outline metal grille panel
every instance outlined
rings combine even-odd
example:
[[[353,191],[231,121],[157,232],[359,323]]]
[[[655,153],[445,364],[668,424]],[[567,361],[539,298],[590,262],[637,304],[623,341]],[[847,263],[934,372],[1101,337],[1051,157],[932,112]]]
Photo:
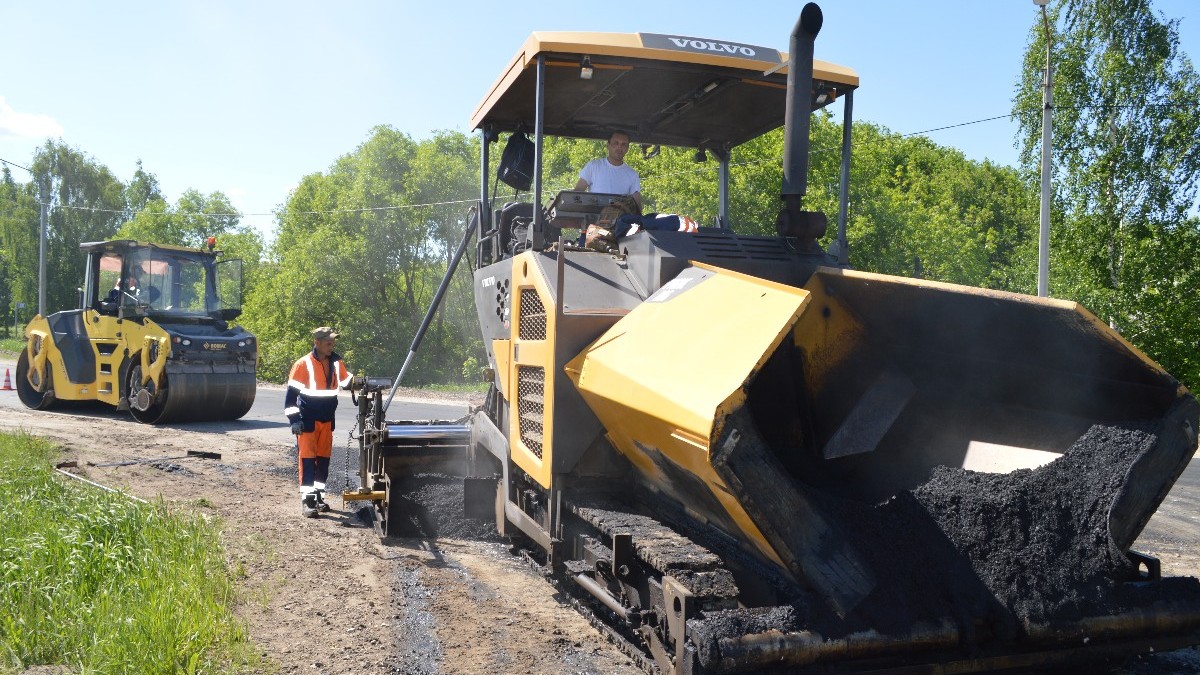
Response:
[[[789,260],[790,253],[780,238],[743,235],[732,235],[721,233],[700,232],[693,235],[695,242],[707,257],[718,258],[781,260]]]
[[[523,340],[546,340],[546,316],[543,304],[536,290],[532,288],[523,288],[521,292],[518,322],[519,338]]]
[[[520,437],[525,446],[541,460],[543,452],[543,436],[545,405],[545,371],[543,367],[518,366],[518,409]]]

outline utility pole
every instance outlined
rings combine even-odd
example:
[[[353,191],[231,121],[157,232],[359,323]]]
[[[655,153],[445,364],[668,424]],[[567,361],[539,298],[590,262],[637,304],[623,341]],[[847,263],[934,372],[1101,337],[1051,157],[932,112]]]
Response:
[[[1040,218],[1038,260],[1038,297],[1048,297],[1050,207],[1052,196],[1051,176],[1052,172],[1052,103],[1053,67],[1051,63],[1052,36],[1046,6],[1050,0],[1033,0],[1034,4],[1040,7],[1043,20],[1046,46],[1046,63],[1043,82],[1042,136]]]
[[[38,307],[40,316],[47,316],[46,301],[46,256],[48,221],[48,176],[47,180],[40,181],[40,221],[39,244],[38,291]]]

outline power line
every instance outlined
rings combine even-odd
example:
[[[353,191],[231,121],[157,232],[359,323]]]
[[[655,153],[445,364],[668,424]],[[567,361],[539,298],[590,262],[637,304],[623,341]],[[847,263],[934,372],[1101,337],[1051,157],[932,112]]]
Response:
[[[1003,119],[1011,119],[1021,113],[1009,113],[965,122],[918,131],[900,134],[899,137],[904,138]],[[1148,104],[1142,105],[1128,104],[1076,106],[1056,106],[1056,109],[1127,108],[1144,107],[1192,107],[1187,104],[1164,103],[1166,104]],[[757,160],[750,160],[745,162],[731,163],[730,167],[747,166],[776,161],[775,157]],[[649,180],[703,171],[705,168],[698,168],[693,171],[676,172],[651,176]],[[810,150],[810,154],[819,154],[840,151],[840,145]],[[852,145],[860,147],[871,142],[860,138],[854,141]]]
[[[190,212],[158,213],[152,213],[145,210],[135,213],[127,209],[111,209],[73,205],[36,202],[39,206],[43,205],[57,209],[66,209],[100,213],[113,213],[126,215],[130,218],[143,214],[169,216],[203,217],[208,218],[231,217],[277,216],[290,215],[319,215],[343,213],[355,213],[389,211],[448,205],[462,204],[478,201],[477,199],[464,199],[447,201],[376,207],[369,207],[349,209],[336,209],[317,211],[297,211],[286,209],[279,211],[252,213],[233,212],[203,213]]]
[[[472,203],[477,199],[461,199],[438,202],[362,208],[301,211],[286,209],[279,211],[248,213],[235,212],[213,213],[164,213],[159,215],[173,216],[180,215],[191,217],[220,218],[235,217],[241,218],[270,216],[279,217],[286,215],[326,215],[331,214],[381,212],[428,207]],[[898,135],[904,138],[1004,119],[1013,118],[1017,113],[1010,113]],[[59,204],[46,204],[52,208],[60,208],[102,213],[115,213],[126,214],[130,219],[145,212],[134,213],[126,209],[109,209]],[[691,171],[682,171],[648,176],[647,181],[652,183],[657,180],[673,176],[704,171],[705,167],[698,167]],[[771,158],[732,163],[730,167],[751,166],[777,160]],[[809,154],[821,154],[840,150],[840,146],[829,147],[811,150]],[[1090,108],[1134,107],[1133,105],[1097,105],[1081,107]],[[0,161],[33,173],[30,169],[0,157]],[[1182,107],[1184,104],[1146,104],[1146,106],[1173,107]],[[866,141],[859,139],[854,142],[854,146],[861,146]],[[516,196],[529,193],[518,192]]]
[[[382,212],[417,208],[472,203],[477,199],[461,199],[438,202],[363,208],[302,211],[289,210],[254,213],[227,212],[221,213],[165,213],[153,215],[199,217],[209,218],[236,217],[241,218],[267,216],[280,217],[284,215],[324,215],[346,213]],[[59,208],[101,213],[115,213],[124,214],[131,219],[145,211],[136,214],[126,209],[109,209],[59,204],[45,204],[51,208]],[[907,137],[1013,117],[1013,114],[997,116],[900,135]],[[704,171],[702,166],[690,171],[682,171],[651,176],[646,180],[652,183],[657,180],[673,176]],[[744,162],[732,163],[730,167],[750,166],[776,160],[771,157],[758,160],[749,160]],[[840,146],[829,147],[811,150],[809,154],[821,154],[840,150]],[[29,169],[0,158],[1,161],[29,171]],[[859,140],[854,145],[861,145],[863,141]],[[40,207],[42,202],[36,202]],[[526,194],[518,192],[517,195]]]
[[[1160,108],[1188,108],[1195,107],[1190,104],[1180,103],[1148,103],[1146,104],[1099,104],[1080,106],[1055,105],[1056,110],[1119,109],[1134,108],[1140,109],[1153,107]],[[901,134],[900,137],[908,137],[998,120],[1003,119],[1010,119],[1026,113],[1011,113],[919,131]]]
[[[921,131],[899,134],[899,137],[904,138],[955,128],[1014,117],[1014,114],[1007,114],[980,119]],[[645,182],[651,182],[663,178],[691,173],[698,173],[706,170],[706,167],[698,167],[690,171],[681,171],[664,174],[651,175]],[[764,158],[756,160],[749,160],[742,162],[731,163],[730,167],[752,166],[769,162],[777,162],[779,158]],[[835,152],[840,152],[841,148],[840,144],[823,148],[811,149],[809,154],[814,155]],[[853,141],[853,146],[861,147],[873,141],[858,138]]]
[[[27,167],[23,166],[2,158],[0,158],[0,162],[22,169],[32,174],[32,170]]]
[[[479,201],[476,199],[462,199],[449,201],[404,205],[380,207],[370,207],[355,209],[339,209],[323,211],[286,211],[290,214],[297,215],[315,215],[337,213],[348,213],[382,211],[397,210],[424,207],[460,204],[469,203]],[[270,214],[246,214],[249,215],[280,215],[278,212],[274,212]]]
[[[1002,115],[961,123],[904,134],[901,134],[901,137],[908,137],[961,127],[1002,119],[1012,118],[1015,114]]]

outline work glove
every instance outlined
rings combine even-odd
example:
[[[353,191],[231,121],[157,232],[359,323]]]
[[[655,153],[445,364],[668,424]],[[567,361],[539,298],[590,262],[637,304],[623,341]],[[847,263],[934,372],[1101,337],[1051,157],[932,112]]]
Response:
[[[611,228],[616,219],[625,214],[641,215],[641,210],[636,200],[631,196],[626,196],[611,200],[607,206],[603,207],[598,215],[598,220],[596,224],[604,228]]]
[[[303,431],[303,423],[298,421],[291,424],[291,433],[294,435],[300,435]]]
[[[585,234],[585,248],[595,251],[606,252],[616,247],[617,241],[612,230],[596,225],[588,225]]]

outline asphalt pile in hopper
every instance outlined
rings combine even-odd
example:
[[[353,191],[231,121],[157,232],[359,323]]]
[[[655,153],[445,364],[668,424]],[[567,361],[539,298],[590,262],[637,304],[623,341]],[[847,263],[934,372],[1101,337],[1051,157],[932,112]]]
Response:
[[[971,561],[972,568],[997,599],[1017,615],[1036,621],[1112,611],[1107,600],[1116,586],[1113,577],[1129,572],[1130,562],[1109,540],[1108,511],[1134,458],[1157,442],[1154,434],[1139,428],[1094,426],[1063,456],[1041,468],[1000,475],[975,473],[941,467],[914,494],[957,549]]]
[[[876,507],[822,497],[827,511],[833,509],[857,550],[867,559],[876,577],[876,588],[856,610],[856,618],[883,632],[904,632],[912,622],[954,618],[962,629],[971,630],[972,618],[982,619],[994,635],[1005,638],[1016,633],[1019,624],[1067,621],[1087,616],[1114,614],[1149,601],[1184,595],[1200,598],[1200,582],[1193,578],[1178,578],[1132,588],[1123,582],[1134,568],[1121,549],[1110,541],[1107,515],[1133,461],[1158,441],[1152,426],[1140,424],[1091,427],[1063,456],[1037,469],[990,475],[945,466],[935,469],[927,482]]]

